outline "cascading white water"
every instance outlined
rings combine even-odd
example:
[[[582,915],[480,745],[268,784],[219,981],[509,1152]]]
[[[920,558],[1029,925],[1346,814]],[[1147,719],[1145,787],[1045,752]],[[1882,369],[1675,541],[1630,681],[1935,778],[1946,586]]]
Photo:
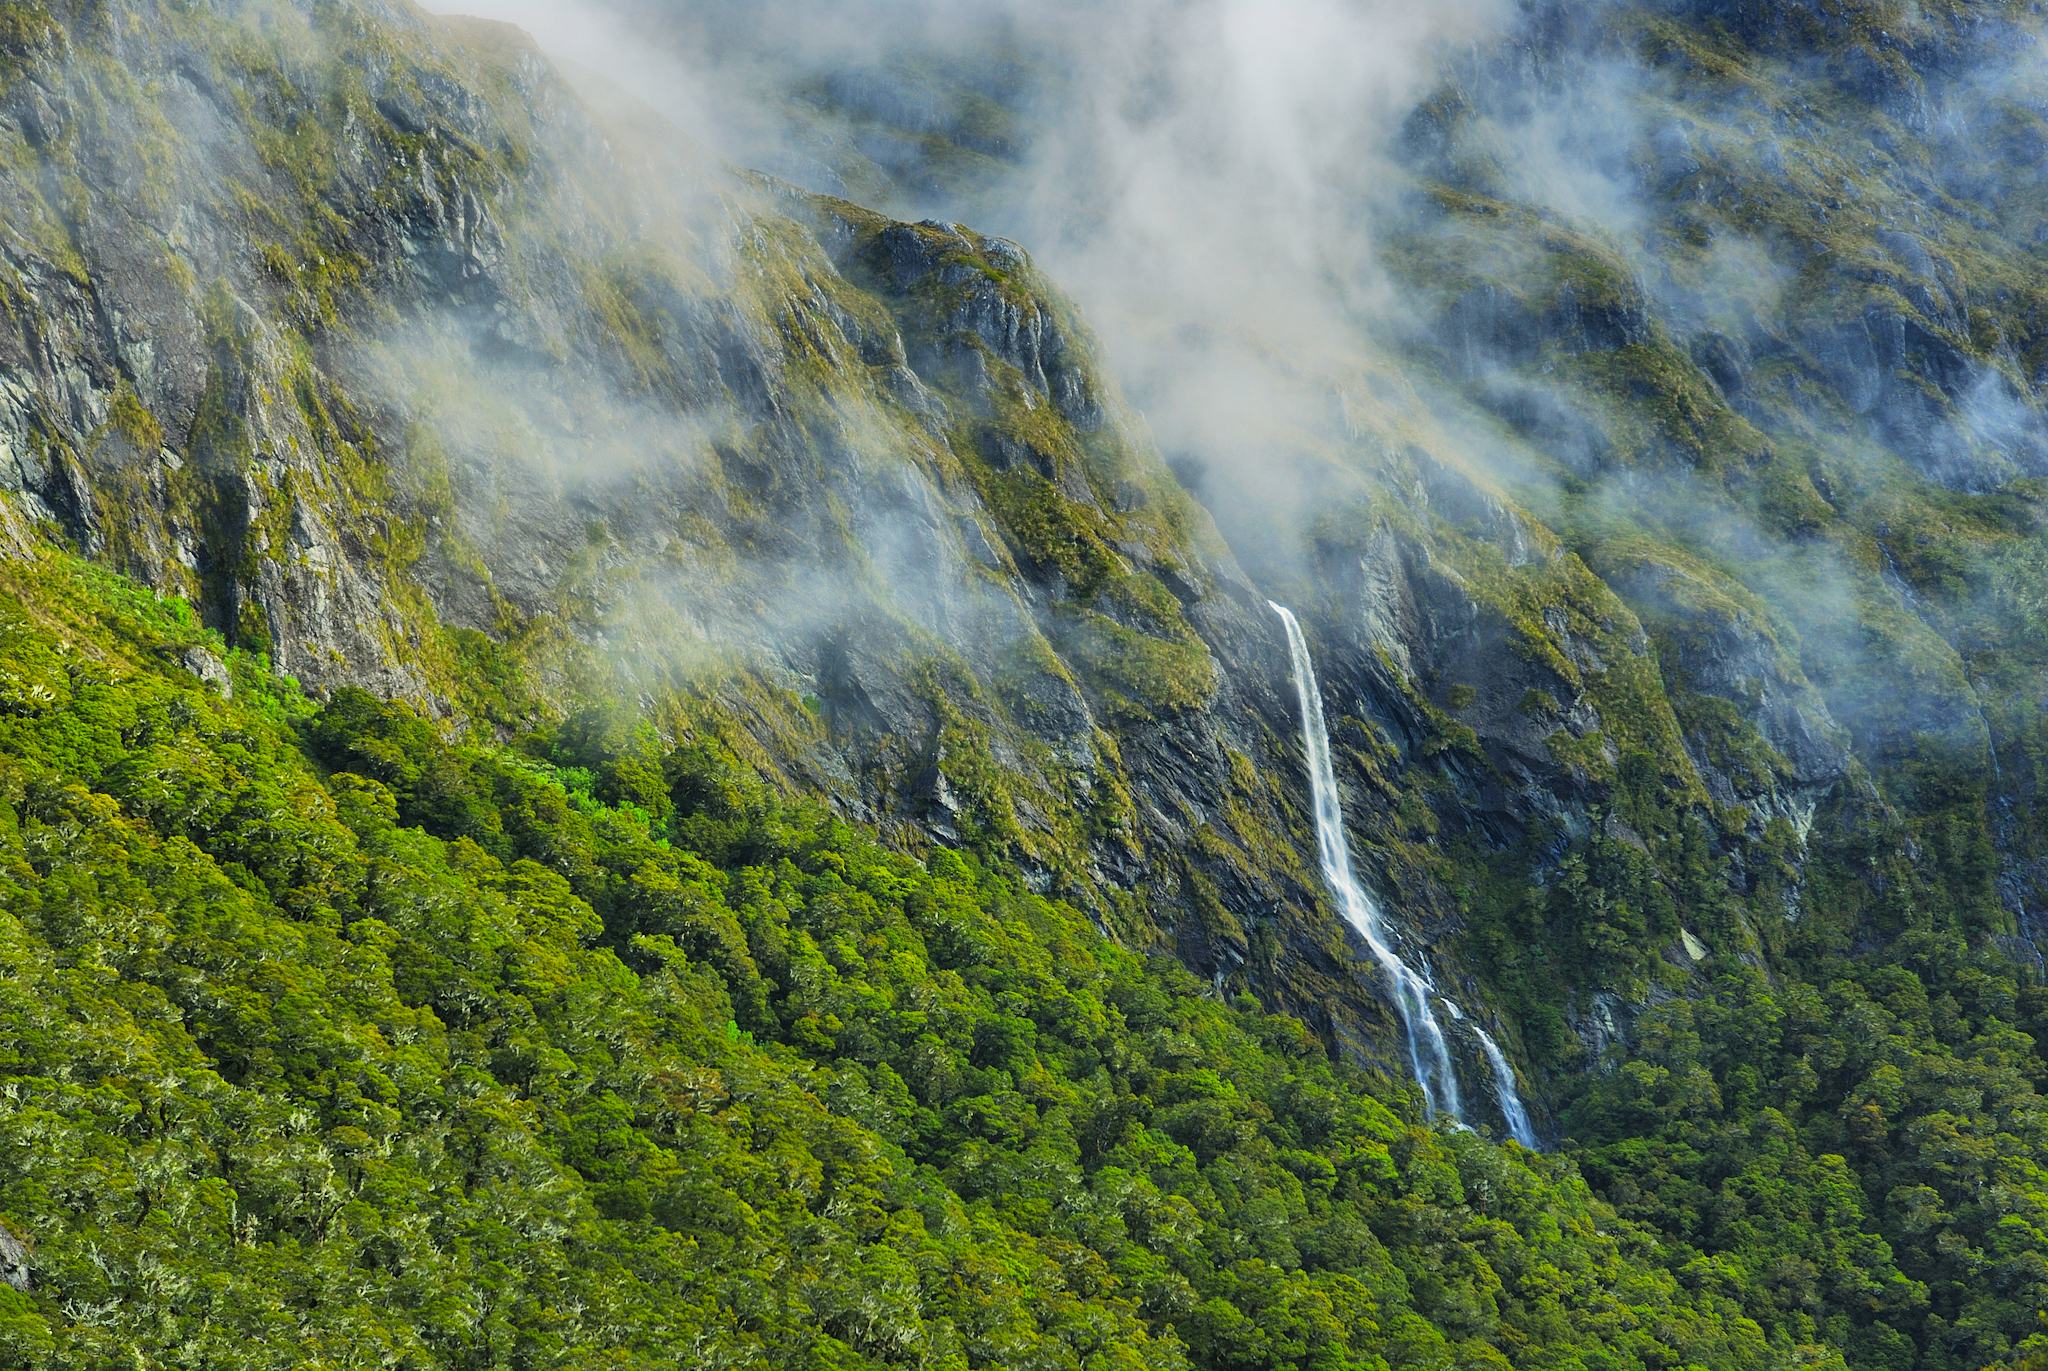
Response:
[[[1290,609],[1268,601],[1285,626],[1301,713],[1304,745],[1308,757],[1320,862],[1344,918],[1361,936],[1387,976],[1403,1027],[1412,1071],[1423,1092],[1430,1116],[1442,1113],[1457,1121],[1463,1113],[1449,1044],[1431,1006],[1433,986],[1393,950],[1376,905],[1354,876],[1318,685],[1304,633]]]
[[[1510,1137],[1530,1150],[1538,1150],[1539,1144],[1531,1121],[1517,1091],[1513,1070],[1505,1055],[1491,1035],[1475,1022],[1472,1026],[1492,1072],[1497,1104]]]
[[[1350,857],[1318,683],[1306,639],[1295,615],[1284,606],[1268,601],[1285,626],[1301,713],[1304,747],[1308,758],[1321,865],[1345,919],[1357,930],[1388,977],[1402,1022],[1412,1072],[1422,1089],[1430,1117],[1440,1113],[1459,1121],[1462,1111],[1454,1063],[1445,1034],[1431,1007],[1438,999],[1452,1019],[1471,1028],[1488,1063],[1503,1124],[1510,1136],[1532,1150],[1539,1147],[1535,1131],[1520,1097],[1511,1065],[1492,1036],[1437,990],[1425,969],[1413,968],[1394,951],[1377,906],[1356,877]]]
[[[1512,1067],[1497,1042],[1484,1027],[1464,1014],[1454,1000],[1442,997],[1443,1006],[1455,1022],[1470,1030],[1479,1044],[1489,1066],[1497,1107],[1508,1135],[1531,1150],[1540,1150],[1533,1125],[1519,1096]]]

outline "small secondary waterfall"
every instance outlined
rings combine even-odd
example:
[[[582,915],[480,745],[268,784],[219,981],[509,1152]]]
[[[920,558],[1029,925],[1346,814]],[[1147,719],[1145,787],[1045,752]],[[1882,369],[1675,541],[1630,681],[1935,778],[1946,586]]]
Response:
[[[1425,971],[1408,965],[1393,948],[1378,907],[1354,875],[1319,688],[1307,642],[1296,616],[1287,607],[1268,601],[1285,627],[1302,718],[1303,741],[1309,764],[1320,862],[1343,916],[1361,936],[1387,976],[1403,1026],[1411,1070],[1422,1089],[1431,1118],[1440,1113],[1460,1122],[1462,1109],[1454,1062],[1446,1035],[1431,1005],[1438,999],[1452,1019],[1470,1027],[1487,1058],[1504,1127],[1515,1140],[1533,1149],[1539,1144],[1518,1092],[1512,1068],[1493,1037],[1438,991]]]
[[[1475,1022],[1472,1026],[1492,1072],[1497,1103],[1509,1136],[1531,1150],[1537,1150],[1539,1145],[1533,1126],[1516,1088],[1513,1070],[1504,1053],[1491,1035]]]
[[[1476,1021],[1468,1019],[1455,1002],[1444,997],[1443,1004],[1453,1020],[1469,1029],[1475,1037],[1488,1064],[1497,1107],[1508,1135],[1531,1150],[1541,1150],[1532,1123],[1519,1096],[1512,1067],[1494,1037]]]

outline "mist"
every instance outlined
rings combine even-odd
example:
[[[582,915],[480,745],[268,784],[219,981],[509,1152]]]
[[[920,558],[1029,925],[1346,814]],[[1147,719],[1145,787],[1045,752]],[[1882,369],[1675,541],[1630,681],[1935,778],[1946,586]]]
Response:
[[[1107,366],[1164,451],[1241,542],[1299,525],[1315,498],[1292,468],[1354,442],[1345,392],[1359,390],[1373,334],[1404,305],[1381,261],[1375,226],[1407,191],[1395,156],[1404,121],[1455,53],[1503,32],[1513,16],[1505,0],[1414,7],[1381,0],[1305,0],[1277,16],[1255,0],[947,4],[916,0],[750,5],[672,0],[591,0],[570,4],[478,0],[446,6],[524,25],[582,86],[632,92],[730,165],[758,168],[819,191],[852,195],[898,215],[964,222],[1022,243],[1099,338]],[[917,138],[941,140],[969,164],[937,179],[911,161],[930,152]]]
[[[644,104],[703,152],[707,182],[745,167],[902,216],[964,223],[1014,239],[1077,305],[1125,399],[1255,579],[1279,586],[1314,575],[1315,545],[1335,516],[1401,484],[1409,453],[1460,471],[1565,527],[1651,526],[1745,583],[1804,632],[1817,679],[1885,671],[1841,624],[1921,609],[1897,575],[1869,578],[1882,527],[1816,541],[1804,528],[1841,501],[1903,479],[1992,492],[2043,470],[2043,408],[2012,342],[1980,358],[1959,342],[1952,394],[1920,400],[1888,379],[1901,361],[1860,341],[1868,325],[1819,318],[1810,303],[1827,273],[1886,271],[1910,297],[1924,280],[1953,297],[1928,306],[1937,325],[1969,330],[1954,268],[1895,227],[1873,226],[1870,264],[1830,242],[1831,218],[1809,231],[1743,199],[1757,176],[1852,217],[1855,183],[1809,103],[1647,61],[1627,37],[1602,33],[1600,16],[1483,0],[1416,8],[1380,0],[1301,0],[1281,12],[1252,0],[976,0],[784,0],[766,5],[717,0],[452,0],[443,6],[523,25],[589,94]],[[1867,92],[1876,139],[1894,116],[1931,125],[1949,151],[1938,170],[1960,193],[1995,184],[1981,145],[2040,84],[2023,53],[1959,62],[1927,90]],[[1618,349],[1654,355],[1709,413],[1698,454],[1616,416],[1585,362]],[[1541,293],[1587,261],[1618,283],[1619,303],[1546,305]],[[1790,467],[1765,505],[1696,465]],[[1773,56],[1787,85],[1858,80],[1788,50]]]

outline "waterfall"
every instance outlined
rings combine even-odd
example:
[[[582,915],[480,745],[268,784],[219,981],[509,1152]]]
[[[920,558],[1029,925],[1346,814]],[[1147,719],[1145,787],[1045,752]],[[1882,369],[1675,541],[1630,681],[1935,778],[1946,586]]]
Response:
[[[1441,1113],[1456,1121],[1462,1112],[1453,1059],[1444,1033],[1430,1005],[1434,990],[1424,975],[1408,965],[1392,948],[1377,906],[1354,876],[1319,690],[1305,636],[1293,612],[1276,603],[1268,602],[1285,626],[1302,717],[1303,740],[1309,763],[1320,863],[1343,917],[1358,932],[1385,973],[1402,1024],[1412,1073],[1423,1090],[1427,1112],[1432,1118]]]
[[[1309,764],[1319,855],[1323,872],[1346,921],[1359,933],[1386,975],[1403,1028],[1412,1073],[1423,1091],[1429,1117],[1441,1114],[1459,1122],[1462,1110],[1454,1063],[1446,1036],[1431,1006],[1438,1000],[1451,1018],[1473,1031],[1491,1070],[1496,1102],[1507,1134],[1533,1151],[1538,1145],[1534,1128],[1519,1096],[1512,1068],[1493,1037],[1436,989],[1425,968],[1412,967],[1395,952],[1378,907],[1356,877],[1351,862],[1319,687],[1304,634],[1295,615],[1284,606],[1268,601],[1285,627],[1302,719],[1303,741]]]
[[[1509,1136],[1531,1150],[1540,1150],[1533,1125],[1519,1096],[1513,1069],[1497,1042],[1485,1028],[1465,1015],[1456,1003],[1445,997],[1441,1002],[1454,1022],[1467,1028],[1474,1035],[1489,1066],[1497,1106],[1505,1129]]]
[[[1539,1150],[1539,1143],[1530,1119],[1517,1091],[1513,1069],[1495,1040],[1484,1028],[1474,1022],[1473,1027],[1492,1073],[1497,1104],[1510,1137],[1530,1150]]]

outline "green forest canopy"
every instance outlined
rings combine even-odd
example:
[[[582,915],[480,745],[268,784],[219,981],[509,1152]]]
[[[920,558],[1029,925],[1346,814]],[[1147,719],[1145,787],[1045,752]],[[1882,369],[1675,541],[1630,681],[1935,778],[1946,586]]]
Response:
[[[1634,1059],[1597,1077],[1564,1118],[1573,1139],[1554,1157],[1420,1126],[1408,1091],[1335,1063],[1300,1023],[1211,998],[1184,970],[1112,946],[1073,908],[1028,894],[1009,873],[951,851],[917,862],[819,809],[778,797],[707,744],[665,749],[643,724],[594,712],[510,745],[465,739],[355,690],[319,706],[239,652],[228,699],[181,665],[191,650],[222,652],[185,607],[54,552],[0,569],[0,1221],[34,1244],[34,1289],[0,1289],[0,1363],[26,1367],[789,1367],[1666,1368],[1979,1366],[2012,1354],[2048,1298],[2040,988],[1935,931],[1904,938],[1895,956],[1816,963],[1810,983],[1724,966],[1711,994],[1649,1015]]]

